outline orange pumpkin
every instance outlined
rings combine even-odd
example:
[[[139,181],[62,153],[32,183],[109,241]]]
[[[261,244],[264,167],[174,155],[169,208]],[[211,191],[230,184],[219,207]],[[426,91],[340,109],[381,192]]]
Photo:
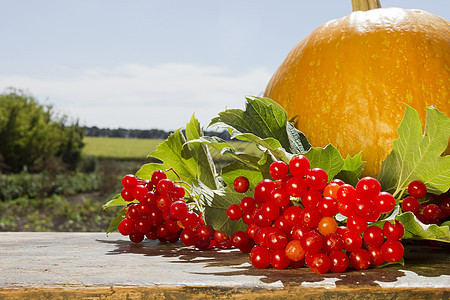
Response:
[[[450,73],[450,27],[448,22],[442,18],[422,10],[394,8],[381,8],[376,0],[353,0],[354,10],[369,9],[368,11],[355,11],[340,19],[332,20],[317,28],[293,48],[271,79],[266,88],[265,96],[273,99],[285,108],[289,118],[298,115],[296,123],[297,128],[304,133],[314,147],[323,147],[330,143],[337,147],[345,158],[348,153],[352,156],[363,150],[363,160],[367,161],[363,175],[375,176],[379,172],[382,162],[392,149],[392,140],[399,138],[396,131],[404,113],[406,103],[418,111],[423,125],[425,121],[426,107],[432,105],[447,115],[450,111],[449,103]]]

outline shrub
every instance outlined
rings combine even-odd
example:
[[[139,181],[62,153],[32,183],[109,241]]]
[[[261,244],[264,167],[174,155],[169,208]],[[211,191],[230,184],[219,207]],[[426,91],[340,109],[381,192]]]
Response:
[[[84,129],[79,127],[78,122],[69,124],[67,115],[58,116],[50,106],[39,105],[33,97],[15,89],[8,89],[5,94],[0,94],[0,171],[16,173],[25,170],[37,172],[47,169],[59,170],[68,168],[74,170],[81,158],[83,143]]]

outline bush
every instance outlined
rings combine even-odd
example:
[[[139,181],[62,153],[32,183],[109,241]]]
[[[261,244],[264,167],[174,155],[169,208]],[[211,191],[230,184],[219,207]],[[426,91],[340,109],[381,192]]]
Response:
[[[74,195],[81,193],[96,191],[98,190],[101,183],[96,173],[89,173],[71,172],[59,174],[42,173],[34,174],[23,172],[19,174],[9,174],[11,175],[0,174],[0,201],[9,201],[20,197],[35,198],[39,198],[48,197],[52,195]]]
[[[16,173],[26,170],[33,172],[38,172],[49,168],[55,171],[68,168],[74,170],[81,158],[83,143],[84,129],[79,127],[78,122],[69,125],[68,117],[64,115],[60,116],[56,115],[51,106],[42,106],[31,96],[14,89],[8,89],[6,94],[0,94],[0,171]]]

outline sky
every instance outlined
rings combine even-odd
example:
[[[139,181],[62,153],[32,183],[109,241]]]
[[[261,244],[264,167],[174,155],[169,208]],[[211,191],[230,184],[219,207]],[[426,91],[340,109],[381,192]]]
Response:
[[[261,96],[271,76],[292,48],[318,26],[332,19],[343,17],[351,12],[351,0],[300,1],[296,0],[247,1],[243,0],[191,0],[142,1],[96,0],[0,0],[0,41],[0,93],[4,93],[10,87],[22,90],[36,98],[40,104],[48,105],[78,121],[83,126],[94,126],[105,128],[152,129],[174,130],[184,127],[193,114],[205,128],[211,119],[227,108],[244,108],[245,96]],[[381,0],[382,6],[422,9],[450,20],[450,0]]]

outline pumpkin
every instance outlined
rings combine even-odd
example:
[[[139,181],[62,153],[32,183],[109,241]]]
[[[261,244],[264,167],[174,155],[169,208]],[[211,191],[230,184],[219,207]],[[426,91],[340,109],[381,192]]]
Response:
[[[305,134],[313,147],[323,147],[330,143],[339,149],[344,158],[348,155],[353,156],[363,150],[362,157],[365,162],[363,175],[372,176],[378,174],[382,162],[391,151],[393,146],[392,141],[398,138],[397,129],[403,117],[406,103],[418,111],[423,126],[425,122],[426,107],[431,105],[449,116],[450,58],[450,27],[448,22],[439,16],[418,9],[381,8],[377,0],[353,0],[354,11],[345,17],[327,22],[316,29],[294,47],[269,81],[264,94],[284,107],[289,118],[298,115],[295,126]]]

